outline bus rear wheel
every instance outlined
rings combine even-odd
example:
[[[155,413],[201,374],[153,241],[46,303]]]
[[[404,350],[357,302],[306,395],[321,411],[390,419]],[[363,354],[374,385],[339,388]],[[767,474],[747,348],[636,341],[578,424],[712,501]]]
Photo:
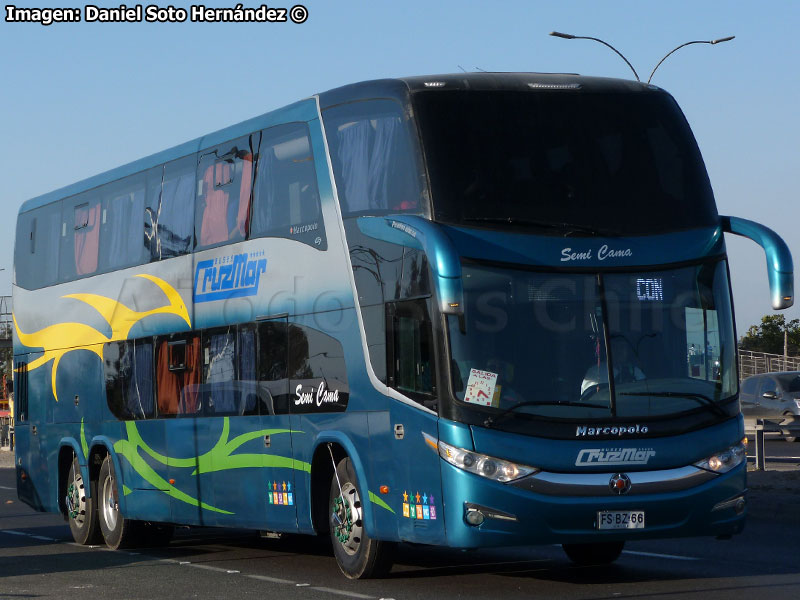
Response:
[[[603,565],[612,563],[618,559],[624,547],[625,541],[619,542],[592,543],[582,544],[562,544],[562,548],[572,562],[578,565],[584,566],[591,565]]]
[[[88,489],[92,493],[87,494],[87,486],[91,484],[84,480],[77,457],[74,457],[67,477],[67,482],[65,502],[66,514],[72,536],[76,543],[83,545],[97,544],[102,540],[98,524],[98,517],[95,503],[96,499],[96,490]]]
[[[380,577],[388,573],[391,568],[393,547],[392,543],[373,539],[367,534],[364,524],[364,517],[362,495],[359,490],[351,460],[345,457],[338,463],[331,485],[329,497],[329,527],[334,554],[339,568],[345,576],[352,579],[373,578]]]
[[[140,523],[123,517],[119,510],[119,501],[118,490],[111,456],[107,455],[101,466],[97,485],[99,494],[98,518],[103,537],[108,547],[114,549],[129,547],[135,544],[138,539]]]

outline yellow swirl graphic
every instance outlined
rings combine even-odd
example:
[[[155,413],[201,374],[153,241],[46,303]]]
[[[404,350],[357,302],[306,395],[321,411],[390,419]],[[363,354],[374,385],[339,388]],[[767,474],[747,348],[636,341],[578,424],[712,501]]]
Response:
[[[54,324],[32,333],[26,333],[21,330],[14,315],[14,324],[18,338],[23,345],[30,348],[42,348],[44,352],[42,356],[30,362],[27,367],[30,372],[53,360],[51,383],[54,397],[57,402],[56,378],[58,366],[64,355],[75,350],[88,350],[95,353],[102,361],[103,343],[125,340],[133,326],[146,317],[159,314],[175,315],[182,318],[190,328],[191,323],[188,311],[179,293],[164,280],[147,274],[140,274],[135,276],[150,280],[164,292],[168,301],[167,305],[147,311],[136,311],[115,300],[95,294],[70,294],[62,297],[78,300],[94,308],[110,326],[111,335],[107,336],[88,325],[72,322]]]

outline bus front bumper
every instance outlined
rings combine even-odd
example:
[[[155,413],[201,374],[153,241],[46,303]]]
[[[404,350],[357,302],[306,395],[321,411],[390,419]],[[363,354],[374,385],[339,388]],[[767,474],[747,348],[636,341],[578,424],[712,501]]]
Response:
[[[558,494],[558,486],[524,485],[495,482],[467,472],[442,461],[445,518],[448,546],[465,548],[560,543],[581,543],[696,536],[729,536],[743,531],[746,514],[746,463],[724,474],[701,478],[701,483],[684,489],[670,491],[637,493],[635,483],[628,494],[617,495],[607,483],[603,489],[596,487],[578,494]],[[619,529],[602,529],[598,528],[599,512],[620,511],[624,513],[643,513],[643,527]],[[560,479],[580,481],[586,474],[562,474]],[[615,473],[591,475],[594,481],[605,479],[610,482]]]

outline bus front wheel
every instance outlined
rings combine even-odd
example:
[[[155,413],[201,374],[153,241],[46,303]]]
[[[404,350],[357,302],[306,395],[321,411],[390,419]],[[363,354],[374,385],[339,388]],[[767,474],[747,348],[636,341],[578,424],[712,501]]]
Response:
[[[99,523],[102,534],[107,546],[112,549],[127,547],[134,545],[139,527],[139,522],[124,518],[119,511],[118,490],[111,456],[107,454],[101,466],[98,481],[99,502],[98,511]]]
[[[619,558],[624,546],[624,541],[619,542],[592,543],[582,544],[562,544],[562,548],[572,562],[578,565],[603,565],[612,563]]]
[[[335,557],[340,569],[345,576],[352,579],[373,578],[387,574],[391,568],[393,543],[374,540],[367,533],[364,525],[363,496],[358,487],[353,466],[350,458],[344,458],[338,464],[331,483],[329,498],[329,527]]]
[[[65,502],[66,514],[72,536],[76,543],[83,545],[97,544],[101,539],[98,525],[98,517],[95,504],[96,498],[96,490],[92,490],[87,496],[87,487],[90,483],[83,479],[78,459],[74,456],[67,478],[67,482]]]

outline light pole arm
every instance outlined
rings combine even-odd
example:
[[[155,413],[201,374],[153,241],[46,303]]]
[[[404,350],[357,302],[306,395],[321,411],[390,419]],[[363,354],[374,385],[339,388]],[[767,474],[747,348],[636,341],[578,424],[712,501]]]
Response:
[[[592,40],[600,43],[611,49],[614,52],[627,64],[634,74],[637,81],[641,81],[635,69],[632,65],[616,48],[604,41],[598,38],[585,36],[576,36],[571,34],[567,34],[555,31],[553,31],[548,35],[565,39],[581,39]]]
[[[686,46],[694,44],[708,44],[713,45],[731,40],[735,38],[735,36],[730,36],[728,37],[712,40],[700,40],[687,42],[678,46],[665,55],[656,65],[649,77],[647,83],[649,84],[654,74],[660,65],[671,55],[678,50]]]

